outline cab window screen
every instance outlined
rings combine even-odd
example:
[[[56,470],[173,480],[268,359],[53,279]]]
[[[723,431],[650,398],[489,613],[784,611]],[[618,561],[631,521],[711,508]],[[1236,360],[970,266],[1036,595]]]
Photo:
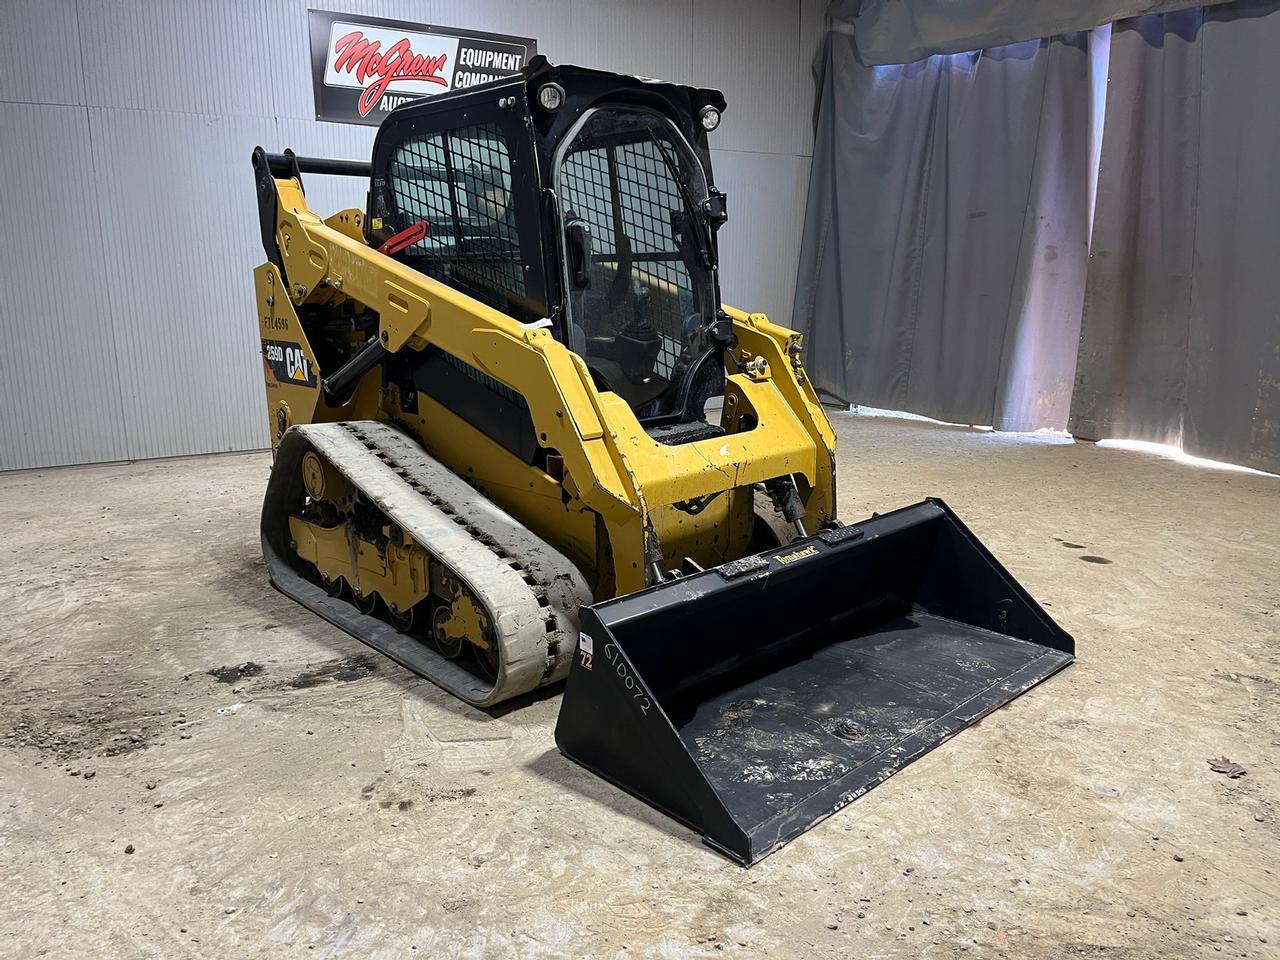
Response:
[[[638,142],[620,142],[601,147],[589,146],[569,153],[562,164],[561,179],[567,216],[579,216],[591,223],[597,291],[614,290],[614,305],[594,304],[593,317],[587,322],[598,334],[615,333],[641,315],[660,341],[652,372],[662,380],[670,380],[683,347],[686,318],[696,309],[691,278],[680,251],[671,216],[683,209],[677,186],[648,130],[643,131]],[[628,270],[631,281],[623,294],[616,293],[618,270]],[[607,316],[616,329],[607,330],[601,322]],[[672,153],[677,148],[664,138],[664,143]],[[643,297],[643,305],[632,302]]]
[[[390,186],[401,229],[424,219],[428,224],[428,236],[400,255],[419,270],[503,312],[522,315],[528,299],[512,204],[510,152],[496,125],[484,124],[408,138],[393,154],[389,171]]]

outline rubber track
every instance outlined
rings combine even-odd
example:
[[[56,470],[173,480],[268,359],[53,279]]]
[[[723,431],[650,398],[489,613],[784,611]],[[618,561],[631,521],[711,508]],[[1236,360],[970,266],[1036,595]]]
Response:
[[[281,442],[263,510],[263,545],[272,581],[280,590],[363,641],[468,702],[485,707],[565,677],[577,638],[577,607],[592,601],[584,579],[568,560],[426,453],[415,440],[382,421],[358,421],[294,427]],[[321,453],[373,503],[466,585],[487,611],[503,650],[502,667],[495,683],[489,685],[417,638],[402,634],[383,621],[361,613],[348,602],[331,598],[283,559],[291,555],[287,526],[300,497],[299,459],[311,447]]]

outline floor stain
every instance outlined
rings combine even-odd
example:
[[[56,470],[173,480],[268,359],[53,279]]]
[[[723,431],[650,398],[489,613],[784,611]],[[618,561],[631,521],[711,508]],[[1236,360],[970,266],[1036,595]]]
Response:
[[[213,677],[219,682],[227,684],[233,684],[243,680],[261,675],[266,670],[263,666],[253,661],[249,661],[235,666],[224,666],[208,670],[207,674]]]
[[[65,712],[29,709],[19,712],[12,721],[12,726],[0,739],[5,745],[32,748],[59,761],[95,756],[106,757],[118,756],[146,749],[162,734],[162,721],[155,712],[131,709],[131,705],[108,702],[101,706],[91,703]]]
[[[394,806],[398,811],[403,812],[410,810],[413,806],[413,800],[409,799],[395,800],[389,799],[378,802],[381,809],[389,809]]]
[[[460,788],[433,790],[428,790],[425,796],[427,803],[434,803],[440,801],[445,801],[460,800],[470,798],[476,794],[476,789],[471,787]]]
[[[372,655],[361,654],[346,659],[329,661],[299,674],[285,684],[288,688],[299,689],[311,688],[330,681],[351,682],[368,677],[377,672],[377,661]]]
[[[1112,561],[1104,557],[1093,555],[1084,555],[1079,558],[1085,562],[1097,564],[1111,564]]]

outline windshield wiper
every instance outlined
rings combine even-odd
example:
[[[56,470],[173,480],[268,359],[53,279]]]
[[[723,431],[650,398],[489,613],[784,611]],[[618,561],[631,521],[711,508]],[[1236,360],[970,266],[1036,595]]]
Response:
[[[705,223],[701,218],[700,213],[686,182],[677,164],[662,143],[655,135],[652,129],[647,129],[648,136],[658,150],[669,172],[676,183],[685,208],[691,227],[694,231],[700,257],[705,268],[711,269],[710,246]]]

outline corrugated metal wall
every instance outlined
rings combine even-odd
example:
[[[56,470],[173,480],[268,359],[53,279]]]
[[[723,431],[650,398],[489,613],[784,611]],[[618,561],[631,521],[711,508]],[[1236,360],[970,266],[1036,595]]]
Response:
[[[268,444],[250,271],[262,259],[248,157],[254,144],[303,154],[363,158],[371,151],[373,128],[315,122],[313,116],[306,13],[309,7],[532,36],[550,59],[723,88],[730,106],[713,140],[716,183],[730,195],[731,220],[723,236],[723,291],[727,302],[788,321],[812,146],[810,65],[820,39],[825,0],[140,0],[6,0],[0,6],[0,174],[8,228],[0,232],[0,258],[6,287],[0,301],[0,470],[260,448]],[[363,203],[363,187],[331,178],[312,178],[307,197],[320,213]]]

